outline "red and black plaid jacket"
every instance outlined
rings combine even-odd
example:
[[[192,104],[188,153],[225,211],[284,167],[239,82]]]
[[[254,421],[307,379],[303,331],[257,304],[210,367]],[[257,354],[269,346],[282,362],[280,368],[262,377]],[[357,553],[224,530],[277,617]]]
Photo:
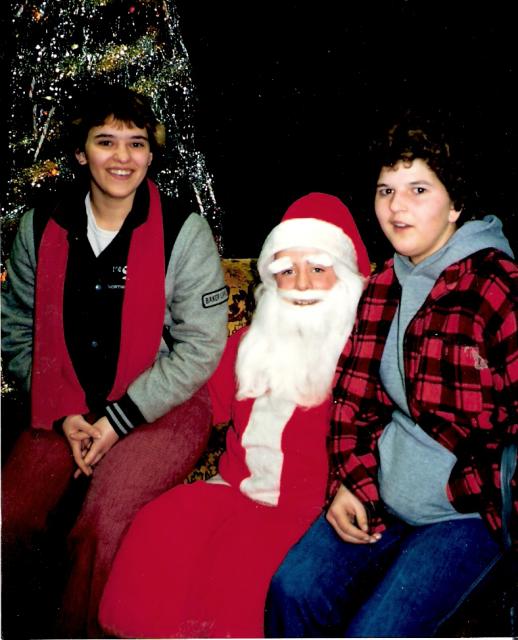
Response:
[[[456,455],[457,462],[452,471],[447,489],[452,504],[460,512],[479,512],[495,533],[501,528],[500,459],[503,444],[518,439],[518,265],[499,250],[485,249],[446,268],[438,279],[424,304],[409,324],[404,339],[405,380],[408,403],[412,417],[430,436]],[[394,405],[381,385],[379,372],[381,359],[388,332],[400,299],[401,290],[390,259],[378,275],[373,276],[361,300],[355,327],[339,361],[334,396],[334,407],[329,442],[330,461],[329,500],[333,497],[342,482],[367,506],[373,532],[384,530],[383,510],[378,491],[378,438],[390,420]],[[517,540],[518,500],[518,482],[515,474],[513,482],[513,540]]]

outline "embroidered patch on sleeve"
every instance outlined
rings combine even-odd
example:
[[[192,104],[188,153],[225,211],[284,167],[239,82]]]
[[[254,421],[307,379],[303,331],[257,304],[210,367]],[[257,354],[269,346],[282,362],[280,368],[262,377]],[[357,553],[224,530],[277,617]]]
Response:
[[[202,299],[202,304],[203,308],[208,308],[213,307],[226,302],[228,298],[228,292],[226,287],[223,287],[215,291],[203,294]]]

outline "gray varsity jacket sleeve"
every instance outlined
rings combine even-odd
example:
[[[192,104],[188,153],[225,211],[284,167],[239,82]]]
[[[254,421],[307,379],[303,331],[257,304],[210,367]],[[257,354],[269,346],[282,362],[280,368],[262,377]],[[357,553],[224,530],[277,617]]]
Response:
[[[8,274],[6,290],[2,290],[2,351],[8,363],[8,369],[21,383],[24,389],[28,392],[30,387],[33,339],[33,317],[36,267],[36,259],[34,247],[33,222],[33,209],[22,216],[16,236],[6,265]]]
[[[104,412],[120,436],[126,435],[141,422],[152,422],[191,397],[208,379],[217,366],[226,342],[227,330],[227,296],[219,254],[207,221],[198,214],[192,213],[187,219],[180,231],[173,248],[166,275],[166,308],[164,324],[169,334],[167,342],[163,339],[157,358],[152,366],[138,377],[129,387],[127,393],[119,400],[108,404]]]

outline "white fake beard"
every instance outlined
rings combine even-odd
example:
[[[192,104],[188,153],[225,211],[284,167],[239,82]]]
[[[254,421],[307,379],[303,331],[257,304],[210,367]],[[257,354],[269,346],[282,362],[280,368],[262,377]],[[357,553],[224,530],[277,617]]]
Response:
[[[250,328],[240,344],[236,365],[238,384],[237,399],[256,398],[268,393],[291,401],[300,406],[311,407],[322,403],[330,392],[339,356],[352,329],[356,315],[357,305],[363,289],[363,278],[348,271],[330,290],[298,293],[288,291],[290,297],[321,300],[313,305],[296,305],[281,299],[287,292],[261,285],[256,292],[257,306]]]

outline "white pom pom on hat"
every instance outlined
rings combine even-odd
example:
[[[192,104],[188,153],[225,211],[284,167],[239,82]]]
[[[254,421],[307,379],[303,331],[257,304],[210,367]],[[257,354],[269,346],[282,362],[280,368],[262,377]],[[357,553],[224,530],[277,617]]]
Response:
[[[273,282],[273,277],[267,267],[278,251],[299,248],[308,248],[322,250],[341,262],[354,272],[358,272],[367,278],[371,271],[368,254],[350,211],[340,199],[329,194],[313,192],[298,199],[288,208],[280,224],[271,231],[264,242],[257,264],[261,280],[266,284]]]

